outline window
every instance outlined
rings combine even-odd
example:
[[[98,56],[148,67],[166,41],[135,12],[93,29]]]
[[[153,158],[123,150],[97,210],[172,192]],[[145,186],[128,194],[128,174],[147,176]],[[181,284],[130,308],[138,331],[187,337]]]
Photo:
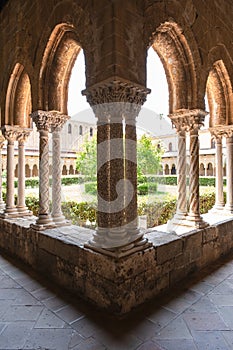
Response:
[[[70,124],[68,124],[68,134],[71,134],[72,132],[72,125]]]
[[[93,135],[93,128],[91,126],[90,131],[90,137],[94,136]]]
[[[169,152],[173,151],[172,150],[172,143],[170,141],[169,145],[168,149],[169,147]]]
[[[79,135],[83,135],[83,128],[81,124],[79,127]]]
[[[212,149],[215,148],[215,141],[212,137],[211,142],[211,147]]]

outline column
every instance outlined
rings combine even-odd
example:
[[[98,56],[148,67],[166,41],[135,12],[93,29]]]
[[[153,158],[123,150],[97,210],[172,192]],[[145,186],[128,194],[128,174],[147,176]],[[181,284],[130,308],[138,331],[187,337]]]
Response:
[[[135,104],[125,103],[125,109],[124,113],[125,117],[125,220],[128,234],[131,236],[134,242],[134,245],[139,244],[146,244],[142,234],[139,229],[138,224],[137,201],[137,140],[136,119],[140,111],[141,107]]]
[[[2,132],[7,141],[7,178],[6,199],[6,206],[3,215],[3,217],[14,217],[18,215],[18,213],[15,205],[14,190],[14,143],[17,138],[18,134],[17,131],[18,131],[16,127],[12,126],[5,125],[2,129]]]
[[[59,114],[54,114],[51,130],[52,132],[52,213],[51,211],[53,222],[58,226],[62,226],[70,224],[65,218],[62,212],[61,207],[61,172],[62,174],[61,165],[61,144],[60,135],[62,127],[69,118],[68,116]]]
[[[41,230],[55,226],[52,220],[51,216],[49,212],[49,146],[48,139],[49,131],[51,127],[52,118],[47,111],[37,111],[32,113],[32,118],[36,125],[39,132],[39,214],[36,223],[31,225],[35,230]]]
[[[200,205],[199,182],[199,137],[198,132],[199,128],[203,125],[204,119],[206,112],[199,110],[190,111],[191,113],[189,124],[190,142],[190,161],[189,184],[189,212],[187,218],[191,226],[198,228],[203,228],[209,225],[203,220],[200,214]]]
[[[21,216],[32,215],[32,212],[27,209],[25,202],[25,149],[24,147],[25,141],[30,134],[31,130],[29,129],[22,129],[22,130],[17,138],[18,142],[18,191],[17,206],[18,214]]]
[[[226,168],[227,188],[227,198],[225,207],[225,211],[230,214],[233,214],[233,136],[233,132],[229,131],[227,134],[226,141]]]
[[[134,126],[126,126],[127,140],[124,141],[123,131],[124,129],[124,117],[127,116],[129,109],[128,105],[136,105],[138,111],[145,100],[148,90],[124,81],[111,81],[101,85],[95,86],[83,92],[87,97],[87,100],[90,104],[96,113],[100,106],[104,106],[105,110],[105,117],[108,117],[108,124],[102,128],[102,138],[100,138],[100,125],[97,130],[98,148],[97,157],[98,171],[97,175],[98,183],[98,228],[92,240],[86,246],[102,253],[116,257],[124,256],[136,251],[143,250],[150,245],[135,225],[137,218],[136,210],[137,202],[135,193],[136,175],[136,163],[128,161],[124,158],[130,157],[130,153],[133,152],[131,156],[135,159],[135,148],[132,152],[132,146],[131,141],[135,144],[135,133]],[[130,183],[131,183],[132,195],[128,203]],[[107,196],[106,200],[101,199],[100,193],[105,193]],[[132,217],[134,217],[133,228],[128,225]],[[128,205],[132,206],[132,213],[130,213]],[[105,225],[101,231],[99,224]],[[105,164],[101,163],[105,157]]]
[[[5,202],[3,201],[2,192],[2,150],[4,143],[5,139],[1,134],[0,139],[0,210],[6,209],[5,208]]]
[[[224,208],[224,204],[223,185],[223,164],[222,145],[222,136],[220,135],[215,135],[216,153],[215,160],[216,158],[216,177],[215,175],[216,181],[215,185],[216,189],[216,195],[215,204],[213,209],[216,210],[221,210]]]

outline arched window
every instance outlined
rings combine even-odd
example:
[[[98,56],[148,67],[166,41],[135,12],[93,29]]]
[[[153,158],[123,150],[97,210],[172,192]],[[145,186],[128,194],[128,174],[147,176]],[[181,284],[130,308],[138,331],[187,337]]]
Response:
[[[212,149],[215,148],[215,141],[212,137],[211,142],[211,147]]]
[[[173,151],[172,150],[172,141],[171,143],[170,141],[169,145],[168,149],[169,147],[169,152]]]
[[[93,135],[93,128],[91,126],[90,131],[90,137],[94,136]]]
[[[83,128],[81,124],[79,127],[79,135],[83,135]]]
[[[72,132],[72,125],[70,124],[68,124],[68,134],[71,134]]]

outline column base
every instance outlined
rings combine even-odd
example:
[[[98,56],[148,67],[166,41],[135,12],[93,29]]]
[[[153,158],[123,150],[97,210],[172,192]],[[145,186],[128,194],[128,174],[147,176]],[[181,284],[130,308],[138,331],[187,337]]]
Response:
[[[222,214],[224,210],[225,206],[224,208],[224,204],[215,204],[212,209],[211,209],[207,212],[214,214]]]
[[[203,220],[203,219],[200,215],[196,215],[191,213],[189,213],[186,218],[187,226],[196,227],[194,228],[201,229],[209,226],[209,224]]]
[[[232,215],[233,213],[233,205],[227,205],[223,208],[223,212],[228,215]]]
[[[55,228],[56,226],[51,217],[50,214],[40,214],[35,224],[32,224],[29,226],[35,230],[43,230],[51,228]]]
[[[18,217],[18,211],[16,207],[5,207],[7,208],[3,211],[5,212],[0,213],[0,217],[3,218],[13,218]]]
[[[88,242],[84,244],[84,247],[90,249],[99,253],[105,255],[116,258],[120,258],[128,256],[136,252],[142,251],[152,246],[152,242],[148,242],[148,239],[144,238],[142,233],[141,237],[136,240],[125,245],[113,248],[105,248],[95,245],[97,244],[93,240]]]
[[[66,220],[66,219],[63,215],[59,215],[55,216],[52,215],[52,219],[54,223],[56,226],[57,227],[67,226],[71,225],[70,221]]]
[[[0,210],[5,210],[6,205],[4,201],[2,201],[4,200],[0,201]]]
[[[32,211],[31,211],[25,206],[23,206],[21,207],[18,206],[16,207],[18,211],[18,215],[21,216],[31,216],[33,215]]]
[[[187,213],[183,212],[177,212],[172,219],[167,222],[167,231],[171,233],[175,233],[178,234],[177,231],[177,230],[179,227],[180,226],[186,226],[185,222],[186,224]]]

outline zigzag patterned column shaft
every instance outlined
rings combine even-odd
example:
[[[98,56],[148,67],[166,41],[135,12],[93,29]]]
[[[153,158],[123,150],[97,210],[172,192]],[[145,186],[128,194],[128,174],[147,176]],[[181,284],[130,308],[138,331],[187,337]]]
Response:
[[[227,166],[226,170],[227,180],[227,201],[226,206],[225,208],[227,212],[232,213],[233,213],[233,137],[231,133],[227,136],[226,141],[226,151],[227,161],[226,166]]]
[[[39,211],[39,215],[48,215],[49,213],[49,150],[48,135],[48,131],[46,130],[39,130],[40,136],[40,147],[39,168],[39,207],[40,205]]]
[[[190,168],[189,185],[190,193],[189,202],[190,200],[189,206],[190,204],[189,211],[189,215],[192,216],[198,217],[200,215],[199,200],[199,147],[198,130],[199,129],[195,128],[191,130],[190,131]]]
[[[178,134],[178,143],[177,172],[178,172],[177,179],[177,186],[178,192],[177,209],[176,214],[179,215],[183,216],[187,214],[187,205],[186,184],[186,132],[184,131],[179,131]]]
[[[5,204],[2,197],[2,150],[4,142],[4,141],[1,142],[0,140],[0,209],[4,209],[5,208]]]

